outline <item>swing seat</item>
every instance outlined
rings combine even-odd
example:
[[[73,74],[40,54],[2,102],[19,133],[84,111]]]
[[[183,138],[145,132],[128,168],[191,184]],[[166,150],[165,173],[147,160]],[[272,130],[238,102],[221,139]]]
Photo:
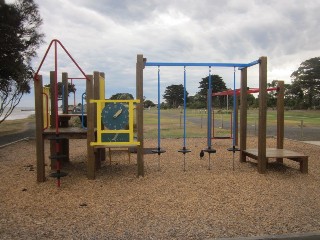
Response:
[[[240,149],[235,147],[230,147],[232,148],[228,148],[227,151],[232,151],[233,152],[240,151]]]
[[[158,148],[158,149],[151,150],[151,152],[155,154],[156,153],[159,155],[166,152],[164,149],[162,149]]]
[[[232,137],[226,136],[223,136],[219,137],[212,137],[212,139],[232,139]]]
[[[180,152],[184,154],[191,152],[191,150],[184,148],[177,151]]]
[[[212,148],[206,148],[208,149],[203,149],[203,151],[209,153],[209,154],[214,153],[216,153],[216,150]]]

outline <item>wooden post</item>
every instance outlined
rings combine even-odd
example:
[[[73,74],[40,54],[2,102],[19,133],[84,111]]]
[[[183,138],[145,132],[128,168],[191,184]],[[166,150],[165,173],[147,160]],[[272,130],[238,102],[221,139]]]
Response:
[[[259,118],[258,139],[258,172],[261,173],[265,173],[266,171],[267,166],[266,149],[266,131],[267,109],[267,57],[263,56],[265,57],[260,57],[259,72],[259,86],[260,90],[259,97]]]
[[[277,94],[277,149],[283,149],[284,145],[284,81],[278,81],[277,85],[278,89]],[[283,163],[283,158],[276,158],[277,162]]]
[[[55,95],[55,73],[54,71],[50,71],[50,88],[51,106],[51,111],[50,118],[51,128],[55,128],[56,123],[55,118],[56,120],[55,101],[54,97]]]
[[[42,92],[43,86],[42,81],[42,77],[43,76],[39,75],[37,80],[34,80],[35,103],[35,112],[36,134],[36,147],[37,169],[37,181],[40,182],[44,182],[45,180],[45,160],[44,151],[43,124],[43,103],[42,98],[43,100]]]
[[[68,73],[64,72],[62,74],[62,83],[64,87],[63,98],[64,99],[63,104],[63,112],[64,114],[68,114],[68,105],[69,107],[68,100]],[[69,157],[69,139],[63,139],[62,141],[61,139],[62,154],[66,156],[65,160],[64,158],[63,160],[67,162],[70,160]],[[68,127],[68,120],[65,121],[67,122],[62,123],[61,127]]]
[[[99,155],[99,159],[100,165],[101,163],[100,161],[104,161],[105,161],[106,157],[106,148],[98,148],[100,152]],[[99,80],[100,95],[99,93],[100,99],[105,99],[105,80],[104,82],[103,86],[102,87],[100,82]],[[100,76],[104,78],[105,79],[105,74],[104,72],[100,72]],[[102,129],[104,129],[104,125],[102,124],[101,123]],[[103,88],[103,92],[102,90],[101,88]]]
[[[90,103],[90,99],[93,99],[94,90],[93,89],[93,75],[89,75],[87,76],[88,80],[86,80],[86,92],[87,112],[87,165],[87,175],[88,179],[95,179],[96,162],[95,160],[94,149],[90,144],[90,143],[95,141],[94,130],[94,104]]]
[[[239,115],[238,117],[239,110],[238,112],[239,108],[239,98],[240,97],[236,96],[236,110],[235,108],[236,113],[236,117],[235,124],[236,122],[235,129],[235,145],[238,146],[238,142],[240,141],[238,141],[239,135],[238,128],[239,130],[238,126],[239,128]]]
[[[64,72],[62,74],[62,83],[64,87],[63,98],[64,99],[63,104],[63,112],[64,114],[68,114],[68,73]]]
[[[93,99],[98,100],[100,99],[100,81],[99,76],[100,78],[100,74],[98,71],[94,71],[93,76],[93,82],[94,88],[93,86],[94,91],[93,95]],[[99,149],[94,149],[94,150],[96,165],[95,165],[97,169],[100,169],[101,167],[100,154],[101,150]],[[94,112],[94,128],[97,128],[97,109],[95,106],[93,110]]]
[[[246,157],[243,153],[244,150],[246,150],[247,138],[247,68],[243,68],[242,70],[241,68],[241,81],[240,100],[240,162],[244,162],[246,161]]]
[[[56,115],[55,92],[55,71],[50,71],[50,95],[51,99],[50,114],[50,124],[51,122],[50,128],[55,129],[56,127]],[[55,155],[56,149],[55,140],[50,140],[50,156],[51,156]],[[54,159],[50,159],[50,166],[51,170],[55,170],[56,168],[56,160]]]
[[[136,71],[136,98],[140,100],[140,102],[137,106],[136,110],[137,114],[136,113],[137,123],[137,139],[140,143],[140,144],[137,148],[137,168],[138,166],[137,173],[138,177],[140,176],[144,176],[144,157],[143,152],[144,146],[143,125],[143,107],[144,109],[143,100],[143,70],[145,66],[144,62],[145,63],[146,59],[144,59],[142,54],[138,54],[137,56]]]

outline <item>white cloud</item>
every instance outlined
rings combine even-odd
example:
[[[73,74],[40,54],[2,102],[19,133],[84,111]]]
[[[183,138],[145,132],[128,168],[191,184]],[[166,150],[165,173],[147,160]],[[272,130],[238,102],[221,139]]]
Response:
[[[105,72],[107,79],[106,87],[107,97],[118,92],[129,92],[135,95],[135,74],[136,54],[142,53],[150,61],[184,62],[250,62],[257,59],[261,56],[268,56],[268,71],[269,81],[280,78],[290,83],[290,75],[299,65],[304,60],[320,55],[320,39],[318,31],[318,24],[320,20],[320,2],[310,0],[303,1],[293,0],[272,1],[252,0],[214,0],[200,1],[154,0],[146,1],[138,0],[134,1],[124,0],[115,1],[59,0],[55,1],[45,0],[37,0],[44,23],[42,28],[46,36],[47,45],[54,38],[60,39],[85,72],[89,74],[96,70]],[[157,98],[157,68],[145,68],[145,74],[144,95],[155,102]],[[199,81],[208,74],[208,68],[187,68],[188,81],[186,90],[192,95],[198,91]],[[183,68],[163,68],[161,69],[162,85],[162,95],[166,85],[183,83]],[[68,71],[70,76],[79,76],[78,72],[65,55],[59,54],[59,63],[64,71]],[[230,88],[232,85],[233,69],[223,69],[213,68],[214,73],[222,76]],[[256,66],[249,70],[249,82],[253,88],[258,86],[258,70]],[[50,57],[51,62],[47,62],[43,68],[42,74],[48,77],[48,72],[53,69],[53,57],[51,52]],[[29,102],[33,103],[33,96],[29,95],[24,97],[24,103]],[[47,46],[42,46],[37,53],[42,58]],[[38,66],[40,59],[34,59],[34,67]],[[78,89],[83,89],[84,83],[79,83]],[[238,73],[237,80],[241,79]]]

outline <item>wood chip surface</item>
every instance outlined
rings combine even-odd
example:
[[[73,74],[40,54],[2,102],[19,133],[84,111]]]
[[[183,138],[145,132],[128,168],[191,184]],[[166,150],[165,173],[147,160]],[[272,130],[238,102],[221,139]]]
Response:
[[[201,149],[206,148],[206,139],[198,138],[187,139],[186,146],[192,152],[185,154],[186,171],[183,171],[184,155],[177,151],[183,147],[183,139],[161,139],[161,147],[167,151],[160,156],[160,170],[158,155],[145,154],[145,177],[137,178],[136,154],[132,154],[129,164],[127,151],[112,151],[112,162],[110,167],[108,156],[97,173],[96,180],[88,180],[86,176],[86,140],[70,140],[70,162],[62,169],[69,174],[61,180],[61,187],[57,188],[55,179],[49,178],[43,183],[36,183],[36,142],[32,140],[11,145],[0,150],[0,173],[1,177],[0,192],[0,239],[176,239],[198,239],[300,233],[320,231],[320,147],[295,141],[285,140],[285,148],[309,155],[309,174],[300,174],[299,163],[284,159],[284,165],[276,164],[275,160],[270,159],[267,174],[258,174],[256,161],[251,159],[244,163],[239,163],[239,152],[235,154],[235,170],[233,171],[233,159],[232,152],[228,152],[227,148],[231,147],[231,140],[213,140],[213,147],[217,150],[217,154],[211,154],[211,170],[208,170],[208,153],[201,160],[199,156]],[[49,145],[46,141],[46,176],[50,175]],[[146,140],[144,146],[150,148],[158,146],[156,140]],[[248,138],[248,148],[257,147],[256,137]],[[267,147],[276,147],[276,139],[267,138]]]

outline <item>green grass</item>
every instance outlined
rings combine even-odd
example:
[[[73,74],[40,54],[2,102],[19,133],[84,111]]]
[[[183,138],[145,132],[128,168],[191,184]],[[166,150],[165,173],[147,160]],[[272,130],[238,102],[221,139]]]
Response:
[[[161,130],[160,132],[161,138],[179,138],[183,137],[183,110],[177,109],[169,109],[167,110],[161,110]],[[206,137],[207,133],[206,124],[207,116],[203,109],[202,111],[194,109],[187,109],[186,116],[187,121],[186,126],[186,133],[187,137]],[[310,110],[292,110],[288,111],[285,111],[285,126],[291,126],[295,127],[301,124],[301,120],[303,120],[303,124],[308,127],[315,126],[320,126],[320,111]],[[144,133],[146,138],[156,138],[158,134],[157,129],[158,118],[157,109],[153,109],[144,111]],[[267,125],[271,126],[276,125],[277,119],[276,110],[268,110],[267,115]],[[248,124],[253,125],[258,123],[258,110],[248,110]],[[221,128],[215,128],[215,136],[229,136],[231,129],[225,129]],[[220,120],[223,116],[223,122],[230,121],[230,114],[224,114],[222,115],[215,110],[215,118]],[[201,121],[197,124],[188,121],[188,117],[202,118],[203,125],[201,129]]]
[[[35,115],[32,115],[27,118],[23,119],[11,120],[6,120],[0,124],[0,135],[7,135],[13,133],[21,132],[22,131],[26,128],[26,124],[30,122],[35,122]]]
[[[284,114],[284,122],[285,126],[296,126],[301,124],[301,120],[303,120],[303,124],[310,127],[315,126],[320,126],[320,111],[314,110],[291,110],[289,111],[285,111]],[[276,125],[277,119],[276,121],[277,115],[276,110],[268,110],[267,115],[267,124],[272,125]],[[253,124],[258,121],[258,110],[249,110],[248,113],[248,122],[249,124]]]
[[[183,116],[179,109],[169,109],[167,110],[161,110],[160,127],[161,129],[160,134],[161,138],[182,138],[184,133],[183,124]],[[153,110],[148,110],[144,111],[144,136],[147,138],[157,138],[158,134],[158,113],[156,109],[151,109]],[[187,120],[186,127],[186,133],[187,137],[206,137],[206,129],[204,125],[201,129],[201,124],[197,125]],[[202,120],[205,121],[205,119]]]

